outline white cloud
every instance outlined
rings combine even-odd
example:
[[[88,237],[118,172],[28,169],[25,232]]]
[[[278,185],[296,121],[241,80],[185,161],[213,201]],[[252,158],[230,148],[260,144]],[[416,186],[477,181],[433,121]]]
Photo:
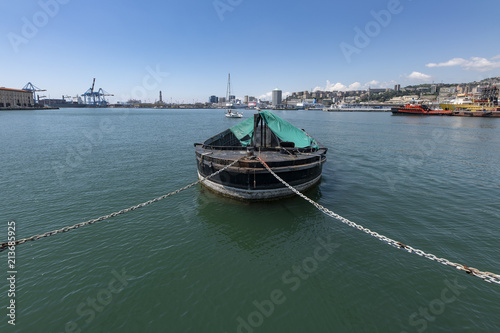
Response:
[[[361,88],[361,84],[359,82],[355,82],[350,85],[349,86],[349,90],[359,90]]]
[[[258,96],[258,99],[263,100],[271,100],[272,96],[272,91],[267,93],[266,93],[262,95]]]
[[[338,82],[333,85],[331,83],[327,91],[340,91],[347,90],[347,87],[341,83],[339,82]]]
[[[325,87],[317,86],[313,89],[313,93],[315,91],[344,91],[348,89],[349,88],[339,82],[333,84],[328,80],[326,81],[326,85]]]
[[[342,91],[351,90],[355,89],[357,85],[359,85],[358,81],[348,86],[349,87],[339,82],[335,83],[333,83],[328,80],[326,82],[326,86],[324,87],[317,87],[314,89],[321,91]]]
[[[418,72],[415,71],[405,77],[410,80],[421,81],[428,81],[432,79],[432,76]]]
[[[446,62],[436,63],[432,63],[426,64],[426,67],[432,68],[437,67],[442,67],[459,66],[463,65],[466,61],[465,59],[461,58],[454,58]]]
[[[454,58],[445,62],[437,63],[431,63],[425,65],[429,68],[458,66],[465,70],[474,70],[478,71],[483,72],[489,71],[500,67],[500,61],[495,61],[500,59],[500,55],[498,55],[489,59],[478,57],[471,57],[469,60],[461,58]]]
[[[368,82],[363,85],[363,88],[367,89],[370,88],[375,89],[390,88],[392,89],[398,82],[393,80],[389,81],[385,81],[381,82],[376,80],[373,80]]]
[[[346,88],[345,86],[340,83],[336,83],[332,84],[329,80],[326,81],[326,85],[325,87],[321,87],[319,86],[315,88],[316,90],[323,91],[332,91],[345,90]]]
[[[376,80],[374,80],[367,82],[365,85],[365,86],[368,85],[368,87],[372,88],[376,88],[380,86],[381,83],[380,82]]]
[[[349,85],[345,85],[339,82],[335,83],[331,83],[328,79],[325,87],[318,86],[313,89],[313,91],[340,91],[359,90],[371,88],[392,88],[398,82],[394,81],[382,82],[375,80],[370,81],[362,85],[360,82],[355,82]]]

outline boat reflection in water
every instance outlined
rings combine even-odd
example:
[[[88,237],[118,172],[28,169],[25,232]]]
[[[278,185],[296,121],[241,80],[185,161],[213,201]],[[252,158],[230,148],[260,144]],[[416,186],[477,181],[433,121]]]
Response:
[[[195,148],[198,171],[198,177],[201,179],[214,173],[237,160],[235,165],[209,179],[202,181],[203,185],[223,195],[245,200],[256,200],[275,199],[292,195],[292,191],[286,187],[279,181],[264,167],[259,158],[263,160],[279,177],[300,191],[304,191],[320,181],[322,170],[322,166],[326,161],[327,148],[320,147],[318,143],[304,131],[297,128],[271,112],[259,110],[253,117],[245,120],[225,131],[216,135],[202,143],[195,143]]]

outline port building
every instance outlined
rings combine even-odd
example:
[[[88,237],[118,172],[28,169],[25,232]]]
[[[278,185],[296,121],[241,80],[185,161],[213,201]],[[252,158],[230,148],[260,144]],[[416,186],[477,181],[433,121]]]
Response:
[[[33,92],[28,90],[15,89],[0,87],[0,108],[30,108],[34,107]]]

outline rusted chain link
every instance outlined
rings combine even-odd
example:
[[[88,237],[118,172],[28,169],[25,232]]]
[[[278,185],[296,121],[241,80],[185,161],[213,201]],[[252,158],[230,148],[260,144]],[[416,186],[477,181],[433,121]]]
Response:
[[[211,178],[224,171],[236,164],[240,159],[237,159],[230,164],[212,174],[184,187],[177,190],[156,198],[140,204],[103,216],[73,225],[74,226],[69,226],[39,235],[34,235],[28,238],[20,239],[13,242],[9,242],[1,243],[0,248],[0,253],[6,249],[10,246],[16,246],[25,243],[29,241],[34,241],[43,238],[70,231],[85,226],[89,225],[109,219],[146,206],[159,201],[183,191],[188,189],[198,184],[207,179]]]
[[[438,258],[437,256],[425,252],[389,238],[353,222],[331,211],[307,197],[283,180],[259,157],[258,158],[262,165],[279,181],[293,192],[313,205],[323,213],[340,221],[352,227],[362,231],[392,246],[423,257],[440,263],[444,265],[452,266],[469,274],[480,278],[487,282],[492,283],[500,284],[500,275],[489,272],[483,272],[475,268],[470,267],[452,262],[444,258]]]

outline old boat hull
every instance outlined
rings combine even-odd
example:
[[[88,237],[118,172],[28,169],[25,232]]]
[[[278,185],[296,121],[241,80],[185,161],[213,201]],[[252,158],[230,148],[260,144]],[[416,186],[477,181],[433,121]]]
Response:
[[[295,195],[292,191],[285,187],[281,188],[257,190],[255,189],[247,190],[217,183],[210,180],[206,180],[201,183],[211,190],[225,196],[243,200],[264,200],[284,198]],[[321,180],[321,175],[316,178],[308,182],[307,182],[294,187],[299,191],[305,191],[317,184]],[[199,179],[204,178],[198,172]]]
[[[293,192],[268,172],[255,156],[260,156],[268,164],[279,177],[300,191],[304,191],[316,185],[321,180],[322,166],[326,161],[326,148],[306,154],[290,154],[286,151],[275,150],[258,152],[253,156],[245,157],[246,150],[214,152],[200,145],[195,147],[198,167],[198,175],[199,179],[209,176],[237,159],[241,158],[239,162],[234,166],[201,183],[208,188],[223,195],[244,200],[260,200],[275,199],[292,196]]]
[[[284,181],[302,192],[315,185],[321,178],[322,166],[326,161],[327,148],[321,146],[304,131],[292,125],[271,112],[259,110],[254,116],[243,121],[201,143],[194,144],[199,178],[205,186],[221,194],[244,200],[260,200],[275,199],[293,195],[293,191],[271,174],[261,161],[265,163],[270,168]]]

